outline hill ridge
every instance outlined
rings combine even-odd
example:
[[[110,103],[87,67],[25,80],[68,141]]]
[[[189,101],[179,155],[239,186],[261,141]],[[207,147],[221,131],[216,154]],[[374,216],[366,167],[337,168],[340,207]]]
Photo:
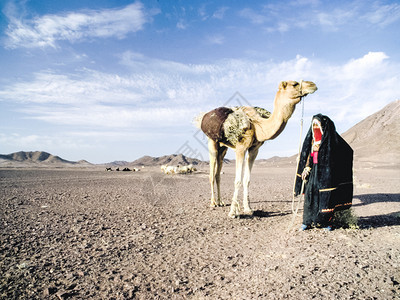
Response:
[[[71,164],[89,163],[86,161],[75,162],[66,160],[58,156],[56,156],[44,151],[19,151],[14,153],[6,154],[0,154],[0,159],[22,163],[51,164],[60,164],[58,163],[67,164]]]
[[[183,154],[169,154],[171,155],[166,155],[158,157],[154,157],[146,155],[128,164],[130,164],[131,165],[146,166],[165,165],[163,164],[176,165],[180,165],[182,166],[191,164],[196,165],[198,165],[205,162],[198,159],[188,157]]]
[[[400,114],[400,100],[396,100],[388,104],[378,111],[359,122],[341,135],[351,146],[354,151],[355,159],[361,161],[371,161],[376,163],[400,165],[400,143],[398,142],[400,139],[400,120],[398,117]]]

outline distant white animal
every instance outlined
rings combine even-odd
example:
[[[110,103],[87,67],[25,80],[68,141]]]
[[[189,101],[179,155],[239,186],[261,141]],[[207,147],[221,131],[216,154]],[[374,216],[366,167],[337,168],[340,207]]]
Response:
[[[180,167],[178,171],[182,174],[186,174],[191,173],[197,171],[197,169],[193,167],[193,165],[191,164],[187,166],[184,166]]]
[[[174,166],[162,165],[161,168],[162,172],[166,173],[164,174],[169,174],[169,175],[173,174],[177,174],[178,172],[178,171],[179,166]]]
[[[187,166],[174,166],[162,165],[161,167],[161,171],[164,173],[169,175],[174,174],[188,174],[193,172],[197,170],[198,169],[194,168],[192,164],[191,164]]]

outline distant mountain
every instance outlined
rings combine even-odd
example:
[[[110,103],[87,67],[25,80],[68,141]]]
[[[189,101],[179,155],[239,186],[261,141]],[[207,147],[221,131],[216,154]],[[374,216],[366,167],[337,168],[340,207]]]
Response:
[[[125,166],[129,164],[129,162],[125,161],[114,161],[112,162],[104,164],[107,166],[111,166],[116,167]]]
[[[27,164],[32,165],[30,164],[61,165],[59,164],[68,165],[91,165],[90,163],[84,160],[81,160],[78,162],[69,161],[61,158],[59,156],[55,156],[49,153],[41,151],[33,151],[35,152],[30,151],[30,152],[21,151],[13,153],[4,155],[0,155],[0,159],[3,160],[3,165],[7,165],[7,163]]]
[[[191,164],[194,165],[198,165],[205,162],[198,159],[186,157],[185,155],[181,154],[170,154],[172,155],[167,155],[159,157],[144,156],[128,164],[130,165],[141,166],[158,166],[166,164],[171,165],[180,165],[182,166]]]
[[[291,166],[296,164],[297,153],[296,155],[289,157],[284,157],[274,156],[270,158],[266,159],[259,159],[255,161],[255,164],[259,166],[281,166],[279,167],[287,166]]]
[[[0,155],[0,158],[7,160],[11,160],[20,162],[24,162],[43,163],[41,162],[50,163],[74,163],[63,159],[58,156],[55,156],[49,153],[40,151],[31,152],[27,152],[21,151],[19,152],[13,153],[6,155]]]
[[[85,160],[80,160],[76,162],[75,163],[75,164],[82,165],[89,165],[87,166],[93,165],[93,164]]]
[[[355,160],[361,162],[369,162],[378,163],[384,165],[400,165],[400,99],[389,104],[377,112],[358,123],[343,134],[342,137],[350,144],[354,151]]]

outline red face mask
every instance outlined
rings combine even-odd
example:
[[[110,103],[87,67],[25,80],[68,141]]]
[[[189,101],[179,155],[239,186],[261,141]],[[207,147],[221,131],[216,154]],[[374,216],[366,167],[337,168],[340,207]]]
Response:
[[[314,139],[315,142],[317,142],[321,141],[322,137],[322,133],[320,129],[321,128],[315,127],[313,127]]]
[[[315,143],[319,144],[317,143],[321,142],[322,137],[323,133],[321,126],[321,123],[316,119],[314,119],[312,124],[313,134],[314,143]]]

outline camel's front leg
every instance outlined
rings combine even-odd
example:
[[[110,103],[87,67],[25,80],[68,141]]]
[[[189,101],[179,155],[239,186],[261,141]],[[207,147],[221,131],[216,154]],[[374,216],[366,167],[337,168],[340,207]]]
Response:
[[[238,200],[238,196],[239,190],[242,184],[243,166],[244,161],[245,151],[241,151],[238,149],[236,149],[236,167],[235,184],[235,188],[233,197],[229,214],[229,217],[235,218],[235,217],[239,216],[240,210],[240,206]]]
[[[243,181],[243,199],[244,213],[247,214],[252,214],[253,212],[250,206],[249,199],[249,187],[251,171],[258,153],[258,151],[262,143],[260,144],[255,146],[249,149],[249,154],[246,159],[245,166]]]
[[[227,147],[221,146],[220,145],[218,149],[217,160],[217,164],[215,176],[217,188],[217,197],[216,204],[219,206],[225,206],[225,204],[221,198],[221,189],[220,185],[221,179],[221,172],[223,164],[223,160],[225,156],[227,151]]]

